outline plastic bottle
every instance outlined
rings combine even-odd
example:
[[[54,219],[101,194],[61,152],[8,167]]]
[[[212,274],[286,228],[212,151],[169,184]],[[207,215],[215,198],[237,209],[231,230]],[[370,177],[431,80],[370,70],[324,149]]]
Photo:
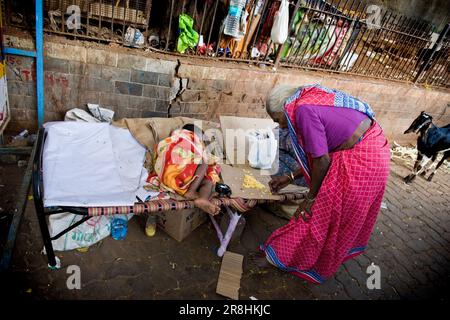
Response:
[[[114,217],[112,220],[111,225],[111,235],[114,240],[121,240],[125,239],[127,232],[127,223],[129,221],[125,218]]]
[[[229,10],[226,19],[225,23],[224,34],[237,38],[241,36],[240,27],[240,22],[246,2],[246,0],[231,0]]]

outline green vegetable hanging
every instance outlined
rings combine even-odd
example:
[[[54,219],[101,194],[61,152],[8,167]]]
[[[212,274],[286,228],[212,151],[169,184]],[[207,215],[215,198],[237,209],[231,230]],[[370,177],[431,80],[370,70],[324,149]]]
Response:
[[[197,45],[199,39],[199,35],[193,28],[194,20],[189,15],[185,14],[180,14],[179,19],[179,26],[180,34],[178,38],[177,45],[177,51],[180,53],[185,53],[186,49],[193,48]]]

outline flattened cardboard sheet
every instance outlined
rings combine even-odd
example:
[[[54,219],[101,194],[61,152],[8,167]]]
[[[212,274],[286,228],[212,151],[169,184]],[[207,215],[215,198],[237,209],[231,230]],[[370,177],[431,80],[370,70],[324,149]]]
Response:
[[[216,290],[216,293],[235,300],[239,300],[239,295],[240,283],[243,269],[242,267],[243,261],[243,257],[242,255],[226,251],[223,257]]]

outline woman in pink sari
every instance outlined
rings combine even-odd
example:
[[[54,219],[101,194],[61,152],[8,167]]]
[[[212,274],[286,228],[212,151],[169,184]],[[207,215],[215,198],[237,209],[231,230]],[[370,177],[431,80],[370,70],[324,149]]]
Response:
[[[342,92],[314,85],[297,88],[280,86],[273,89],[267,99],[267,111],[274,120],[288,125],[300,169],[283,176],[274,177],[270,183],[272,191],[276,192],[301,176],[305,178],[311,188],[296,212],[295,217],[286,225],[276,230],[261,248],[269,262],[277,267],[314,283],[321,283],[333,275],[344,261],[364,252],[379,212],[389,173],[390,150],[389,145],[369,105]]]

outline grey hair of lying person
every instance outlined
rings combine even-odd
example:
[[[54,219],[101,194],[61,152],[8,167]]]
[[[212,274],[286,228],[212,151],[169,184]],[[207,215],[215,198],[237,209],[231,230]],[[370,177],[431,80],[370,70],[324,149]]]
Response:
[[[295,94],[299,88],[298,86],[282,85],[278,85],[273,88],[269,93],[266,98],[266,110],[269,115],[284,113],[284,104],[287,99],[291,96]]]

